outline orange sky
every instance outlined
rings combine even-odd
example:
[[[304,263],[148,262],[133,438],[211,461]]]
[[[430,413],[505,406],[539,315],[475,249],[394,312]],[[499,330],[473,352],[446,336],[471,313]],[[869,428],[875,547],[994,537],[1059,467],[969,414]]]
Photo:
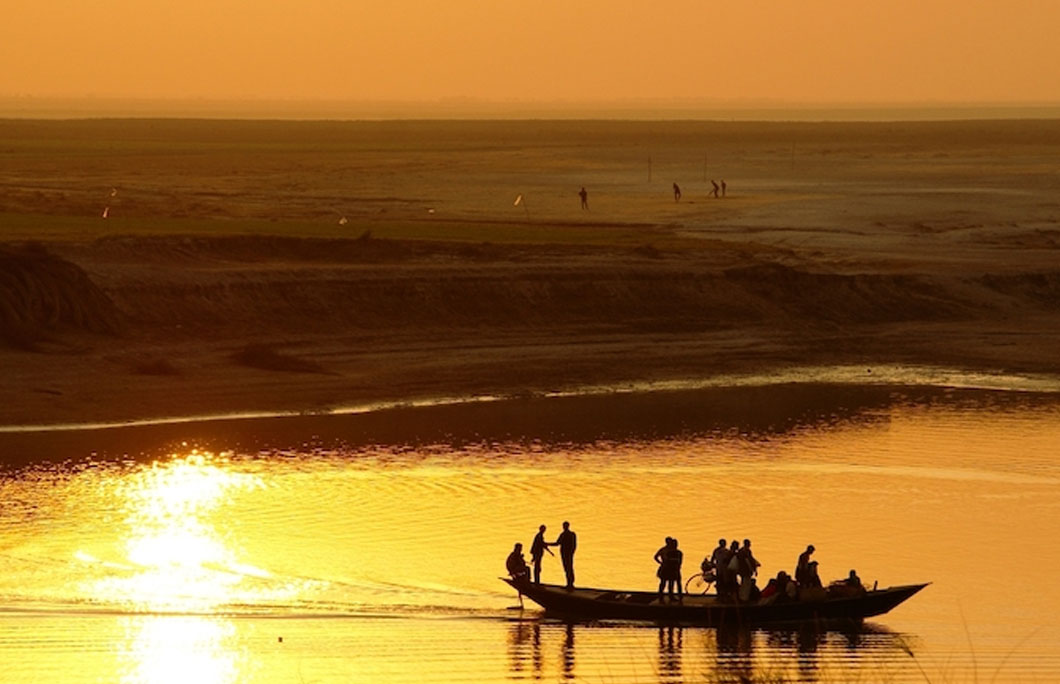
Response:
[[[5,0],[0,35],[0,96],[191,98],[293,98],[357,100],[430,100],[460,96],[487,100],[584,101],[682,98],[755,101],[912,103],[933,102],[1060,102],[1060,0],[663,0],[523,0]]]

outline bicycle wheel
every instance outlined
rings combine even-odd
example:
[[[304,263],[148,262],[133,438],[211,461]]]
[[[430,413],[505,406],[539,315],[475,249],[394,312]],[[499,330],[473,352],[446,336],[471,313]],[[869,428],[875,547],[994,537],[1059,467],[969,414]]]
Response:
[[[712,580],[705,577],[703,573],[697,573],[689,577],[685,584],[685,594],[706,594],[712,584]]]

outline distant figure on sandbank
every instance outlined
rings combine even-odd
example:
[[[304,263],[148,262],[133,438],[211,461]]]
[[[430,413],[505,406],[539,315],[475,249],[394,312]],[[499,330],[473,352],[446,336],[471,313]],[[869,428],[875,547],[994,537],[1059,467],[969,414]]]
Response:
[[[681,191],[679,186],[675,181],[673,184],[674,201],[679,202],[681,198]]]
[[[711,182],[713,187],[712,193],[711,193],[714,198],[719,198],[719,192],[720,188],[717,182],[716,183],[712,178]]]
[[[726,183],[723,178],[720,183],[721,185],[721,196],[724,197],[726,196]]]
[[[584,186],[583,186],[578,194],[580,198],[581,202],[581,208],[584,210],[589,210],[588,199],[587,201],[588,194]]]

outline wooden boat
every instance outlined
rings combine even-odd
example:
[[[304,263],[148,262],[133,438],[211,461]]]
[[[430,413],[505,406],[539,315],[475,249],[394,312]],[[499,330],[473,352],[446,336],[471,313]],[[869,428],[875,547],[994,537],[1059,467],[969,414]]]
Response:
[[[826,623],[860,622],[864,619],[886,613],[924,588],[927,584],[916,584],[869,590],[854,596],[821,595],[815,600],[792,600],[770,603],[739,603],[721,600],[714,594],[684,596],[680,602],[662,599],[654,592],[585,588],[568,589],[561,585],[537,584],[528,581],[500,578],[519,592],[541,606],[547,615],[577,620],[623,620],[691,624],[706,626],[735,625],[757,626],[784,623],[819,622]]]

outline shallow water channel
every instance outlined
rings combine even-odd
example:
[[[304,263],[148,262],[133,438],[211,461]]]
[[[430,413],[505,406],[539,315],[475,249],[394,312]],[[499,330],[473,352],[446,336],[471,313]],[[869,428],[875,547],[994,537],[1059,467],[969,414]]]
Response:
[[[1050,681],[1060,678],[1060,586],[1053,577],[1060,564],[1060,399],[1051,394],[927,388],[785,385],[530,400],[382,411],[375,413],[0,436],[5,466],[0,482],[0,666],[4,681],[67,682],[470,682],[521,680],[606,682],[755,681]],[[826,583],[856,568],[862,579],[883,585],[932,581],[924,592],[858,631],[821,632],[810,629],[743,631],[627,624],[567,624],[515,609],[516,596],[497,579],[514,541],[528,545],[539,523],[557,535],[564,519],[579,533],[578,584],[651,589],[655,583],[653,554],[667,534],[679,538],[690,574],[719,537],[752,539],[766,576],[792,569],[799,551],[812,542]],[[547,557],[545,581],[561,581],[560,563]]]

